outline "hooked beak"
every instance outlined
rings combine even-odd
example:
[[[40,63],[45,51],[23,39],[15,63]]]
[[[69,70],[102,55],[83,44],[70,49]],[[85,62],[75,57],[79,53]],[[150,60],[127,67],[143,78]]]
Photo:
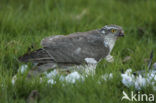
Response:
[[[117,36],[120,37],[124,37],[124,31],[122,29],[118,34]]]

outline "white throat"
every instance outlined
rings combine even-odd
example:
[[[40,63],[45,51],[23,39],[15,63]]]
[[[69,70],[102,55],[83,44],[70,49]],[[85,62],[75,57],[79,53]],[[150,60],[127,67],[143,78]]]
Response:
[[[110,50],[109,54],[110,54],[115,44],[116,40],[115,38],[112,38],[108,36],[107,35],[104,39],[104,44],[107,48],[108,46]]]

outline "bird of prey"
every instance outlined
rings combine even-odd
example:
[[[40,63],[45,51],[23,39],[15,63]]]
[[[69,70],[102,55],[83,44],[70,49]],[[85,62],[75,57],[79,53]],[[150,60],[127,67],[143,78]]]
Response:
[[[98,62],[102,59],[104,58],[108,61],[111,62],[113,61],[113,57],[110,54],[118,37],[122,37],[124,36],[124,32],[122,28],[122,27],[115,25],[107,25],[99,29],[93,30],[86,32],[79,32],[70,34],[66,36],[62,35],[51,36],[43,39],[41,42],[42,48],[39,49],[30,53],[28,53],[23,56],[19,57],[19,60],[22,62],[31,62],[36,64],[37,62],[37,66],[40,70],[42,67],[42,69],[46,70],[50,68],[62,67],[72,65],[79,65],[91,62]]]

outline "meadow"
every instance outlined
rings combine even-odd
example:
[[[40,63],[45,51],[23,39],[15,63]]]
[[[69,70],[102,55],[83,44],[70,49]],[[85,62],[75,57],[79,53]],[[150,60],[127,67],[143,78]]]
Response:
[[[0,0],[0,103],[25,103],[28,97],[32,90],[38,90],[39,94],[39,103],[122,103],[130,103],[127,100],[121,101],[123,90],[130,94],[133,90],[136,94],[138,91],[133,88],[128,88],[121,83],[121,71],[124,71],[131,67],[133,71],[142,70],[147,67],[147,62],[145,62],[145,59],[149,58],[151,51],[154,50],[154,55],[153,62],[156,61],[156,12],[156,0]],[[62,83],[58,81],[55,85],[47,85],[46,81],[41,83],[40,82],[39,78],[34,78],[30,80],[26,80],[26,74],[22,75],[15,85],[12,85],[11,81],[13,76],[17,73],[19,67],[24,64],[18,61],[18,57],[22,55],[27,52],[29,47],[33,46],[34,48],[30,50],[35,50],[41,47],[40,42],[42,38],[53,35],[66,35],[75,32],[82,32],[103,27],[108,24],[114,24],[122,26],[125,32],[125,37],[121,38],[117,41],[113,50],[111,54],[114,56],[114,63],[109,63],[103,59],[97,66],[95,76],[90,76],[83,82],[78,81],[74,84],[70,84],[66,83],[62,87]],[[109,81],[104,81],[100,84],[96,82],[103,73],[113,73],[113,79]],[[153,94],[156,96],[156,92],[151,89],[151,87],[141,89],[140,93]],[[130,56],[132,58],[126,62],[123,62],[123,60],[126,56]]]

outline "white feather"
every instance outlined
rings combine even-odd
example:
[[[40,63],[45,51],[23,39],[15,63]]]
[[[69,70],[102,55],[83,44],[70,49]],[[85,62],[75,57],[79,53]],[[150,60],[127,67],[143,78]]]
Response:
[[[77,72],[75,71],[71,73],[65,77],[65,80],[70,83],[75,83],[77,79],[78,80],[84,78]]]
[[[98,62],[93,58],[85,58],[85,61],[89,64],[96,64]]]
[[[104,45],[107,47],[109,47],[110,51],[111,52],[115,44],[116,41],[117,40],[113,38],[108,36],[105,36],[104,41]]]

